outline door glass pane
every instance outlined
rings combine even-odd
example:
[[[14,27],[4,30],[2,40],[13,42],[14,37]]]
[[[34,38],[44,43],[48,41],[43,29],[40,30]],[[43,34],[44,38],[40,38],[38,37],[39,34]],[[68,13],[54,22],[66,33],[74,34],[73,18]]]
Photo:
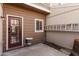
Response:
[[[11,20],[11,41],[10,39],[12,45],[14,43],[20,42],[19,39],[19,20]]]
[[[16,43],[16,37],[15,36],[11,36],[11,44]]]

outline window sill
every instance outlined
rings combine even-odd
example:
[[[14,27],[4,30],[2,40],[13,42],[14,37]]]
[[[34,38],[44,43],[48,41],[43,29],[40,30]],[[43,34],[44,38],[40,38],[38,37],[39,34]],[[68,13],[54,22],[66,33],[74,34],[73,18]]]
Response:
[[[34,31],[37,32],[45,32],[42,30],[40,31]]]

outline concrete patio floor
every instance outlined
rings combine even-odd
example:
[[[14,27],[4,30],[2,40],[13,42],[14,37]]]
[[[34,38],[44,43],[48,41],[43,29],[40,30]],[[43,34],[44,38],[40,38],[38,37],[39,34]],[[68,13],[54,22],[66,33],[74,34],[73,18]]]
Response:
[[[31,46],[18,49],[6,52],[1,55],[6,56],[69,56],[65,54],[64,53],[57,50],[51,47],[50,47],[47,45],[40,43],[39,44]]]

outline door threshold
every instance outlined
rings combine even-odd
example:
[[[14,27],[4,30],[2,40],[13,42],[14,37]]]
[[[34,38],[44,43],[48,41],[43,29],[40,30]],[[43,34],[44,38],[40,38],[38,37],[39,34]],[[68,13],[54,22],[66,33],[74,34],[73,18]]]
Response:
[[[10,48],[4,52],[10,51],[21,48],[25,47],[23,46],[19,46],[11,48]]]

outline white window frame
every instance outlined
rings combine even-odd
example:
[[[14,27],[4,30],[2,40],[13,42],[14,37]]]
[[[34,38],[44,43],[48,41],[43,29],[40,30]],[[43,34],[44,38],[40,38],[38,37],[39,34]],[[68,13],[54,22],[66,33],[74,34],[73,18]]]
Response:
[[[45,20],[41,19],[36,18],[35,21],[35,32],[44,32],[44,21]],[[42,21],[42,30],[37,30],[36,27],[36,23],[37,19],[38,21]]]

